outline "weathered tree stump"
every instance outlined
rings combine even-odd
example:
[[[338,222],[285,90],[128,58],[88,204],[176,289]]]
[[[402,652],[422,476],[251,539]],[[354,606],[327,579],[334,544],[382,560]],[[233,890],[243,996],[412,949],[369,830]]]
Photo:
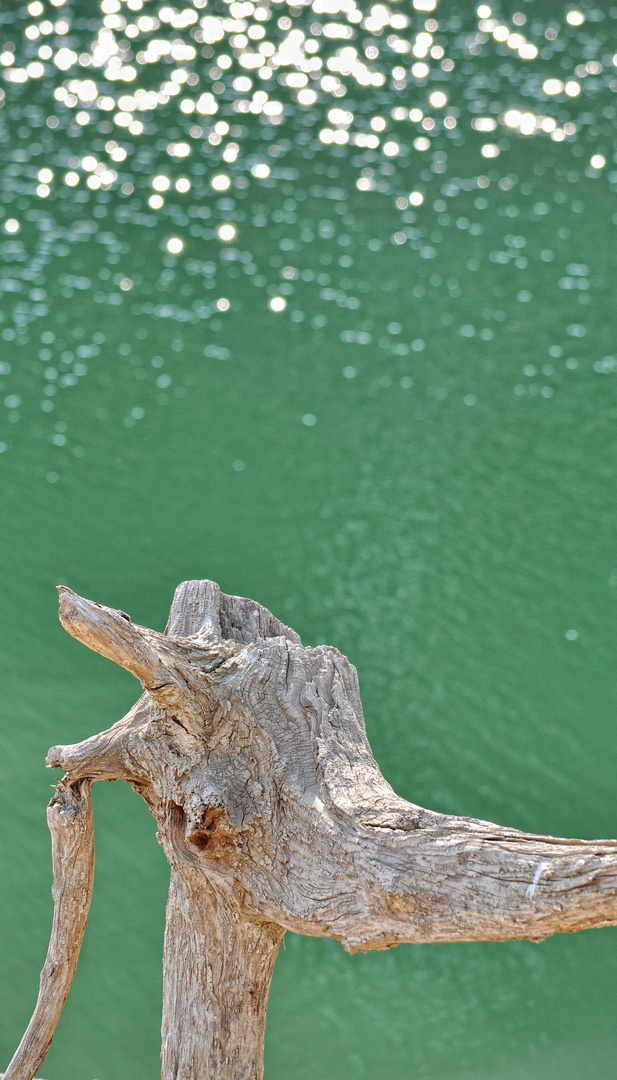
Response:
[[[70,635],[135,674],[145,691],[132,710],[110,729],[79,744],[51,748],[47,763],[65,770],[49,809],[54,855],[54,926],[35,1013],[4,1080],[31,1080],[48,1049],[74,972],[91,895],[93,862],[90,786],[98,780],[125,779],[146,799],[171,868],[164,951],[162,1080],[259,1080],[263,1075],[263,1041],[268,993],[277,950],[285,931],[335,938],[350,952],[389,948],[401,943],[521,939],[540,940],[553,933],[617,924],[617,842],[555,839],[425,810],[398,797],[379,772],[366,737],[356,670],[334,647],[303,648],[299,636],[251,600],[226,595],[211,581],[188,581],[177,588],[165,635],[133,624],[128,615],[85,600],[61,586],[60,619]]]

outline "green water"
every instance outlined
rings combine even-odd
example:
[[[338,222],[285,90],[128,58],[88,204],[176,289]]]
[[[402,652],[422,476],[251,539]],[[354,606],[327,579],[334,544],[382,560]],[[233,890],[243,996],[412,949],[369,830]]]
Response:
[[[0,472],[2,476],[2,824],[0,1068],[12,1055],[33,1007],[51,919],[47,748],[106,728],[132,705],[138,689],[131,677],[69,639],[57,623],[54,585],[63,582],[160,630],[178,581],[203,576],[263,603],[311,643],[334,643],[358,666],[370,739],[384,774],[401,794],[432,808],[558,835],[615,836],[615,732],[617,353],[615,334],[617,7],[536,2],[476,14],[475,5],[402,1],[369,10],[345,3],[230,5],[214,0],[173,10],[157,0],[44,3],[0,9],[0,291]],[[615,932],[605,930],[531,943],[414,947],[350,958],[334,943],[289,936],[277,963],[267,1020],[267,1080],[583,1080],[615,1080],[617,1045]],[[52,1080],[147,1080],[158,1073],[162,937],[167,869],[144,804],[127,787],[95,788],[98,879],[76,980],[42,1075]]]

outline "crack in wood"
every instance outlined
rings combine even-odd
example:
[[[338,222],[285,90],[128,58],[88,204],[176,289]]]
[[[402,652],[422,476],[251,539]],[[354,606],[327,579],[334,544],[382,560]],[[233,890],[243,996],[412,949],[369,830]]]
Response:
[[[436,813],[402,800],[385,781],[372,755],[366,735],[356,671],[336,648],[303,648],[298,635],[253,601],[223,594],[213,581],[190,581],[178,586],[164,635],[137,625],[125,614],[84,599],[65,587],[59,588],[61,624],[79,641],[131,671],[147,691],[124,719],[80,744],[52,747],[47,762],[66,771],[48,808],[54,868],[54,924],[35,1013],[3,1080],[32,1080],[49,1047],[76,965],[91,894],[94,858],[90,788],[98,779],[125,779],[146,799],[172,870],[166,916],[162,1037],[162,1080],[259,1080],[263,1075],[263,1038],[270,981],[278,947],[286,930],[337,939],[349,953],[390,948],[400,943],[524,939],[536,941],[555,933],[617,924],[617,840],[583,841],[528,834],[482,821]]]

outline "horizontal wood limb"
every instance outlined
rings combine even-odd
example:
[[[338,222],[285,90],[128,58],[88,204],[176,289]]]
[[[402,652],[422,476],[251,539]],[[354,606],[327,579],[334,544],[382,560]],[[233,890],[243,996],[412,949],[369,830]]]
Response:
[[[389,807],[364,800],[343,815],[285,797],[285,812],[292,827],[279,832],[280,865],[272,863],[273,837],[259,824],[261,840],[257,849],[249,827],[235,829],[224,801],[196,795],[202,817],[191,824],[187,816],[189,801],[180,791],[172,793],[157,781],[142,753],[138,717],[145,723],[148,714],[143,698],[128,719],[109,731],[75,746],[52,748],[49,761],[68,770],[73,781],[86,775],[96,779],[124,778],[141,790],[160,823],[160,835],[170,861],[200,869],[229,896],[241,878],[246,911],[298,933],[336,938],[350,952],[384,949],[403,943],[520,939],[541,940],[555,933],[617,924],[617,840],[586,841],[530,834],[474,819],[436,814],[394,797]],[[171,813],[178,812],[172,829]]]
[[[376,827],[376,837],[367,841],[364,829],[349,849],[348,871],[339,879],[335,902],[328,899],[316,906],[321,924],[351,952],[388,948],[405,942],[416,943],[522,939],[540,941],[553,934],[617,924],[617,841],[581,841],[523,833],[480,821],[457,817],[427,816],[413,832],[394,832]]]

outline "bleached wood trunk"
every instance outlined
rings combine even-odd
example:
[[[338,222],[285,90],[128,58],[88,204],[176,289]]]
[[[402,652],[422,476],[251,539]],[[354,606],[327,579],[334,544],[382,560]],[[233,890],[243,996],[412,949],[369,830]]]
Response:
[[[273,968],[283,931],[277,924],[250,921],[242,917],[239,908],[213,887],[200,869],[186,868],[172,871],[165,930],[162,1044],[162,1080],[199,1077],[221,1080],[259,1080],[263,1075],[263,1056],[266,1010]]]
[[[400,799],[380,774],[367,741],[355,669],[334,647],[303,648],[297,635],[253,601],[224,595],[212,581],[194,581],[178,587],[165,635],[137,626],[126,614],[84,600],[62,586],[59,615],[65,628],[80,641],[131,671],[141,682],[145,692],[127,716],[105,732],[76,745],[53,747],[48,756],[49,765],[65,769],[64,791],[104,779],[127,779],[147,801],[172,870],[165,938],[163,1022],[163,1080],[259,1080],[263,1072],[263,1036],[269,985],[278,947],[285,930],[337,939],[349,952],[388,948],[403,942],[542,939],[551,934],[617,923],[617,841],[567,840],[529,834],[476,820],[439,814]],[[40,997],[35,1015],[5,1080],[31,1080],[51,1039],[65,995],[62,989],[48,1006]],[[78,922],[55,956],[68,990],[81,940]],[[70,925],[75,899],[60,890],[56,898],[56,925]],[[81,873],[81,910],[87,912],[92,877]],[[56,881],[66,875],[66,865],[57,864]]]

